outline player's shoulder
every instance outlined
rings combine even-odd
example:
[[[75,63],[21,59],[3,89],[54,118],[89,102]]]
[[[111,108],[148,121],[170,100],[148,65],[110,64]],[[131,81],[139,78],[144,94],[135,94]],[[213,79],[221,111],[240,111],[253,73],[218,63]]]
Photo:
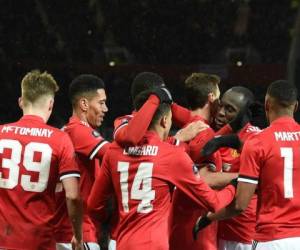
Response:
[[[121,126],[129,123],[129,122],[133,117],[132,113],[131,115],[126,115],[118,117],[114,120],[114,128],[116,129]]]

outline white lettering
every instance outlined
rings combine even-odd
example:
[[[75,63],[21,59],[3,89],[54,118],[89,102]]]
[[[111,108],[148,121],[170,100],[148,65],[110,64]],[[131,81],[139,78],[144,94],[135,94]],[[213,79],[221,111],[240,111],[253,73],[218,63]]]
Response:
[[[147,145],[145,146],[141,146],[129,147],[125,149],[124,148],[123,154],[128,155],[135,155],[152,156],[156,156],[158,153],[158,146]]]

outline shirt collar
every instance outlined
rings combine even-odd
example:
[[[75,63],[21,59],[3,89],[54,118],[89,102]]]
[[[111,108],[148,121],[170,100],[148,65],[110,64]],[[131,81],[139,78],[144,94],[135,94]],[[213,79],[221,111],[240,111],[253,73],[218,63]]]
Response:
[[[45,122],[42,117],[41,117],[37,115],[23,115],[20,120],[27,120],[36,121],[40,122],[45,123]]]

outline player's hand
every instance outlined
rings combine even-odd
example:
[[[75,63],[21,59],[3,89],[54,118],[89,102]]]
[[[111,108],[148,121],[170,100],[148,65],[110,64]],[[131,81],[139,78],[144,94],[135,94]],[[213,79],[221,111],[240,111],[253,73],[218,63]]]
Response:
[[[207,227],[207,226],[211,224],[212,221],[207,217],[207,213],[206,215],[202,216],[199,217],[193,228],[193,232],[192,232],[194,240],[197,240],[198,232],[202,230]]]
[[[75,236],[73,236],[71,241],[72,249],[73,250],[84,250],[83,242],[81,239],[80,241],[75,238]]]
[[[208,141],[202,149],[200,153],[202,157],[206,157],[212,154],[220,148],[223,147],[228,147],[236,149],[240,149],[240,148],[242,144],[239,138],[236,134],[228,134],[230,135],[218,136],[217,136]]]
[[[233,120],[229,122],[230,127],[232,128],[233,132],[236,132],[243,128],[251,119],[252,117],[251,109],[252,105],[248,102],[244,107],[240,109],[240,110],[236,116]]]
[[[179,140],[183,142],[187,142],[193,139],[197,134],[206,129],[209,127],[207,124],[202,121],[196,121],[189,124],[189,125],[182,129],[177,132],[174,137]]]
[[[173,101],[172,96],[169,90],[165,87],[156,87],[151,90],[151,93],[155,95],[160,99],[160,103],[166,103],[171,104]]]

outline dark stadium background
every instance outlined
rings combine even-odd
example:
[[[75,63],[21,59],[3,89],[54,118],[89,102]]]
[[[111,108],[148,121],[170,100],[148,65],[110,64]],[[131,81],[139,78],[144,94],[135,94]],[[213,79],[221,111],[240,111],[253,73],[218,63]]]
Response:
[[[163,76],[176,101],[184,105],[185,101],[182,95],[182,84],[186,76],[195,71],[200,71],[218,74],[222,77],[221,89],[226,89],[233,85],[245,85],[252,89],[261,102],[263,99],[267,84],[276,79],[287,78],[289,53],[292,42],[296,36],[295,23],[299,1],[295,0],[145,0],[65,0],[61,1],[55,0],[0,0],[0,79],[1,83],[0,98],[0,123],[16,120],[21,115],[17,102],[20,81],[27,71],[38,68],[52,73],[58,81],[61,89],[56,99],[55,110],[50,122],[57,126],[63,125],[72,112],[67,97],[67,88],[72,78],[81,73],[93,73],[103,78],[106,84],[109,110],[102,130],[109,138],[114,118],[120,115],[130,113],[132,107],[129,95],[130,83],[135,75],[142,71],[155,71]]]

